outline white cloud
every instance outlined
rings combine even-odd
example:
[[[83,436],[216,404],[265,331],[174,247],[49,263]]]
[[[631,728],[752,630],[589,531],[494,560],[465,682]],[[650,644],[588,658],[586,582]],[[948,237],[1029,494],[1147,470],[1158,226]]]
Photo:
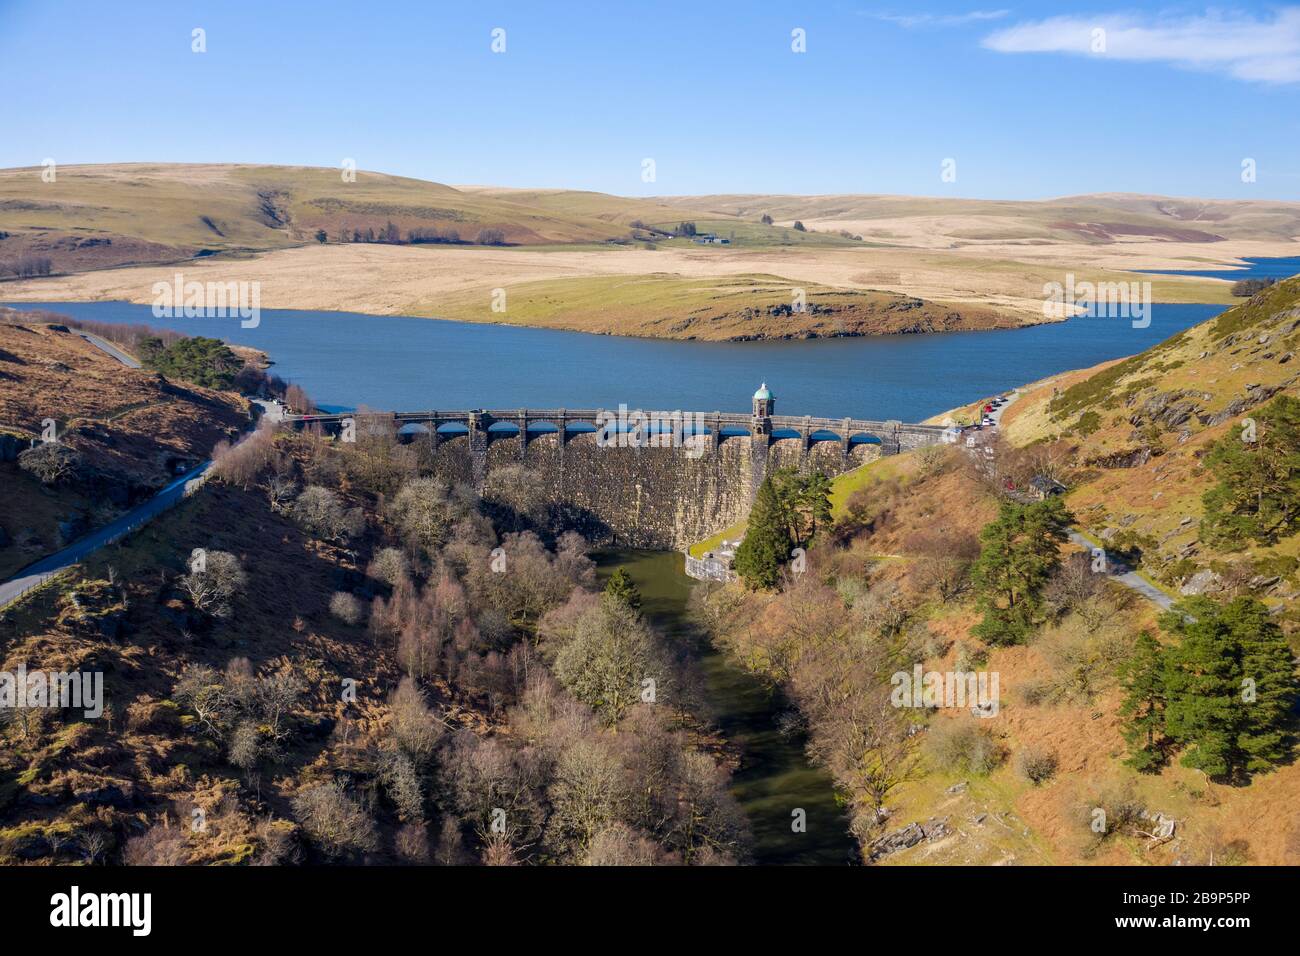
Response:
[[[1005,9],[998,10],[979,10],[958,14],[936,14],[926,13],[904,14],[873,13],[869,15],[875,19],[891,23],[905,28],[924,27],[950,27],[1001,19],[1011,12]]]
[[[1132,15],[1060,16],[1040,21],[1020,23],[993,33],[983,39],[983,47],[1002,53],[1068,53],[1131,61],[1166,62],[1182,67],[1223,72],[1242,80],[1279,84],[1300,82],[1300,7],[1286,7],[1265,18],[1243,13],[1208,12],[1203,16],[1143,20]],[[1097,30],[1104,30],[1104,51],[1096,51],[1094,45]]]

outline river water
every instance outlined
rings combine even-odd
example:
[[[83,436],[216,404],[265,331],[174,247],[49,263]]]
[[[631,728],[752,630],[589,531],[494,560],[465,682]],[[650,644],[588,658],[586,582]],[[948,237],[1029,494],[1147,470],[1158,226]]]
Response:
[[[713,646],[692,627],[687,616],[687,604],[694,581],[684,574],[682,556],[672,553],[609,549],[594,555],[602,583],[617,567],[625,567],[643,596],[642,612],[669,641],[687,648],[698,667],[715,726],[740,751],[740,765],[733,777],[732,792],[749,822],[754,837],[753,862],[760,864],[844,864],[858,860],[855,841],[849,832],[847,816],[837,802],[829,774],[808,762],[803,733],[786,734],[777,729],[780,716],[791,709],[779,692],[774,693]],[[800,808],[806,813],[806,830],[794,832],[792,812]]]

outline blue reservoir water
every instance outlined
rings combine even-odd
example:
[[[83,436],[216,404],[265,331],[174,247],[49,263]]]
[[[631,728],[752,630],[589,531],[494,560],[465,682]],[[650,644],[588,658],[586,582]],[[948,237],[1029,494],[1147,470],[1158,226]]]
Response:
[[[149,306],[115,302],[67,303],[11,303],[14,308],[41,308],[84,319],[165,327],[262,349],[275,361],[278,374],[300,384],[323,407],[395,410],[480,407],[618,407],[695,411],[746,410],[756,386],[766,381],[776,394],[778,414],[917,420],[1048,375],[1136,353],[1223,310],[1215,305],[1154,305],[1149,327],[1135,329],[1129,319],[1074,317],[1068,321],[1013,330],[770,342],[714,343],[658,340],[413,318],[294,310],[263,310],[258,328],[242,329],[237,318],[155,319]]]
[[[1279,280],[1300,274],[1300,257],[1278,257],[1266,258],[1242,257],[1248,265],[1244,268],[1200,270],[1134,270],[1150,274],[1180,275],[1226,279],[1234,281],[1255,278],[1271,278]]]

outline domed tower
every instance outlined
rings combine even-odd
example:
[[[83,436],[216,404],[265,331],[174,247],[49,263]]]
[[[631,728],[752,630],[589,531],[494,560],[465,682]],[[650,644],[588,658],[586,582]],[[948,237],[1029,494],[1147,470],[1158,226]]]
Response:
[[[772,430],[770,418],[774,411],[775,400],[773,395],[764,382],[753,396],[752,404],[753,416],[751,426],[751,434],[756,436],[763,435],[770,435]]]

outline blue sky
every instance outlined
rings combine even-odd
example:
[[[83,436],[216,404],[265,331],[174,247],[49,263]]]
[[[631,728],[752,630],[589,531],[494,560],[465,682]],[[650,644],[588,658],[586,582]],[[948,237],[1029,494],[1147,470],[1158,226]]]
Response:
[[[1215,197],[1300,199],[1300,6],[1100,5],[903,0],[894,4],[823,2],[490,3],[398,2],[83,2],[0,0],[0,79],[6,92],[0,115],[0,166],[137,161],[235,161],[335,166],[350,156],[360,167],[445,182],[580,188],[632,195],[722,192],[864,192],[1022,199],[1111,190]],[[206,30],[207,53],[190,52],[193,28]],[[806,53],[791,52],[793,29],[806,30]],[[491,52],[491,30],[505,29],[505,53]],[[1256,160],[1257,181],[1241,182],[1245,157]],[[956,181],[941,181],[941,163],[956,160]],[[644,158],[655,159],[655,182],[641,181]],[[1096,28],[1105,31],[1105,51],[1093,50]]]

